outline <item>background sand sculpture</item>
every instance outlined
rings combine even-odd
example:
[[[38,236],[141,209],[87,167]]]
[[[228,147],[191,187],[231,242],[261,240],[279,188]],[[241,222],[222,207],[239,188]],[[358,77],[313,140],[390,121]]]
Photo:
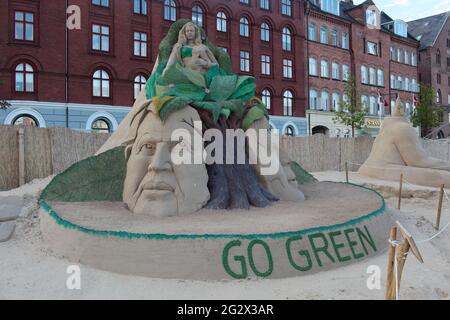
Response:
[[[395,110],[391,117],[384,119],[381,130],[374,143],[372,151],[368,159],[360,169],[359,173],[366,176],[379,179],[398,181],[402,173],[405,179],[410,182],[418,185],[438,187],[442,184],[450,186],[450,163],[448,162],[429,157],[424,150],[416,131],[410,122],[405,118],[402,103],[397,98]]]

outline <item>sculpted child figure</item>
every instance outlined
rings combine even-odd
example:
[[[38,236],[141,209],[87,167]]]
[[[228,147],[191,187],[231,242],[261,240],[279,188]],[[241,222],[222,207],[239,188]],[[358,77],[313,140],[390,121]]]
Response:
[[[415,130],[409,121],[405,118],[402,103],[397,98],[395,110],[392,116],[384,120],[382,126],[381,130],[374,143],[371,154],[365,164],[360,168],[359,173],[366,176],[381,179],[398,181],[401,173],[403,173],[405,179],[412,183],[425,186],[439,187],[442,183],[450,187],[450,163],[437,159],[428,156],[422,146],[419,138]]]

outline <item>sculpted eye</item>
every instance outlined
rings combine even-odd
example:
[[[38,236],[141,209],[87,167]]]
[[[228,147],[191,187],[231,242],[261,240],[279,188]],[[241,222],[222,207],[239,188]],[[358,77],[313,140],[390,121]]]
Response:
[[[156,145],[153,143],[145,143],[140,147],[139,152],[140,155],[151,156],[155,154],[156,150]]]

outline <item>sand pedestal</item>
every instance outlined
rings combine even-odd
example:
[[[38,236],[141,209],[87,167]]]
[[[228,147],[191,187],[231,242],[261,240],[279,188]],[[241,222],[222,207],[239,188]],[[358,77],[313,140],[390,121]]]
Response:
[[[302,186],[308,201],[301,203],[280,202],[269,208],[231,211],[216,211],[202,210],[192,215],[161,219],[132,215],[121,202],[89,202],[77,203],[41,201],[40,223],[43,235],[50,248],[58,254],[68,258],[73,262],[112,272],[158,278],[209,280],[295,277],[340,267],[380,253],[386,249],[389,229],[392,223],[383,198],[376,192],[356,185],[328,182],[322,182]]]

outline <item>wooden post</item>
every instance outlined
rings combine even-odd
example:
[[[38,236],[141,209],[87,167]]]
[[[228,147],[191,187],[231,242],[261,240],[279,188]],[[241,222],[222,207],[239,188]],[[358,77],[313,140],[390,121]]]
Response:
[[[401,204],[402,196],[403,180],[403,174],[401,174],[400,177],[399,191],[398,206],[398,210],[401,210]]]
[[[346,183],[349,183],[349,175],[348,166],[348,162],[345,163],[346,178]]]
[[[439,198],[438,208],[436,222],[435,229],[438,230],[440,229],[440,225],[443,202],[444,192],[445,185],[441,185],[440,193]]]
[[[394,263],[396,248],[391,242],[396,241],[397,237],[397,227],[395,226],[391,228],[390,233],[390,245],[389,252],[388,269],[387,273],[386,292],[386,300],[391,300],[391,296],[392,286],[395,280],[393,276],[394,276]]]
[[[24,135],[24,128],[20,127],[18,131],[18,143],[19,163],[19,186],[21,186],[25,184],[25,156]]]

